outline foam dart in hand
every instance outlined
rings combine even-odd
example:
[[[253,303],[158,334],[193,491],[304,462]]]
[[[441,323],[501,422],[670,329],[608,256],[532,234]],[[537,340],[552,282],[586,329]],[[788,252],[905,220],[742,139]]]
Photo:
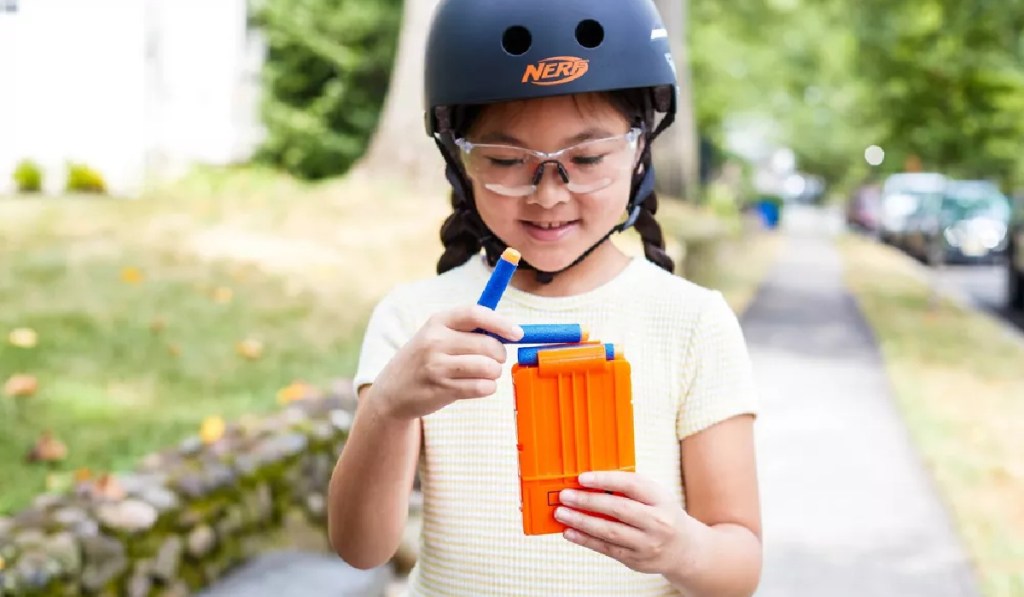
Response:
[[[577,349],[581,357],[589,357],[597,344],[567,344],[569,345],[541,346],[522,347],[518,349],[518,364],[521,366],[537,366],[539,363],[539,353],[546,351],[563,351],[565,356],[571,358],[572,352]],[[618,354],[618,350],[614,344],[603,344],[604,354],[606,360],[614,360]]]
[[[524,334],[522,338],[514,342],[501,338],[502,343],[521,344],[572,344],[586,342],[589,338],[588,332],[579,324],[521,324]]]
[[[521,257],[520,253],[514,249],[508,247],[500,257],[477,303],[492,310],[496,309],[500,300],[519,264]]]

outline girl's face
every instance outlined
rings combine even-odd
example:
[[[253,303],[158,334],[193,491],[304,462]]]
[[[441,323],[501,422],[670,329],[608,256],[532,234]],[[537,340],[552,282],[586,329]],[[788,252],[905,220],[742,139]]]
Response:
[[[498,147],[474,148],[466,160],[478,210],[485,224],[508,245],[520,251],[526,260],[542,271],[557,271],[568,266],[623,219],[630,192],[631,175],[639,155],[639,142],[629,144],[630,122],[601,95],[567,96],[498,104],[485,108],[466,136],[470,143],[491,146],[508,146],[549,153],[580,146],[556,157],[570,180],[566,184],[555,163],[547,162],[535,189],[530,186],[543,158]],[[600,139],[613,139],[606,142],[578,144]],[[588,261],[600,258],[596,252]]]

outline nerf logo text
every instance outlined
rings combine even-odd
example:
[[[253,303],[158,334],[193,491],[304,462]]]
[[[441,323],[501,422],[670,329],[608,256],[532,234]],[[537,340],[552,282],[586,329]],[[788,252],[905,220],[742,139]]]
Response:
[[[528,83],[541,86],[548,86],[564,84],[579,79],[589,71],[589,62],[581,58],[570,56],[558,56],[544,59],[535,64],[528,65],[525,71],[521,82],[524,84]]]

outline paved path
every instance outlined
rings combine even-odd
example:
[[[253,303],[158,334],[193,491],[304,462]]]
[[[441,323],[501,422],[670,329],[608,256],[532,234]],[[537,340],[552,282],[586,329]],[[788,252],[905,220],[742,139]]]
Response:
[[[384,594],[392,577],[390,569],[383,567],[369,571],[361,571],[345,565],[339,558],[329,555],[299,551],[282,551],[268,554],[250,561],[214,586],[200,593],[196,597],[377,597]]]
[[[759,597],[975,597],[977,593],[965,557],[943,507],[916,454],[894,404],[876,346],[850,295],[842,287],[840,258],[830,239],[836,221],[806,207],[787,212],[787,243],[779,262],[742,320],[762,392],[763,408],[757,429],[764,523],[766,563]]]

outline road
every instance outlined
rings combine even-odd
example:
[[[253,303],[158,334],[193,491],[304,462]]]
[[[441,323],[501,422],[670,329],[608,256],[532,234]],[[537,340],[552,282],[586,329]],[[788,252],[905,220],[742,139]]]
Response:
[[[1006,267],[1003,263],[996,265],[948,265],[938,271],[931,271],[941,289],[956,293],[970,304],[994,315],[1024,331],[1024,314],[1009,312],[1006,307]]]

